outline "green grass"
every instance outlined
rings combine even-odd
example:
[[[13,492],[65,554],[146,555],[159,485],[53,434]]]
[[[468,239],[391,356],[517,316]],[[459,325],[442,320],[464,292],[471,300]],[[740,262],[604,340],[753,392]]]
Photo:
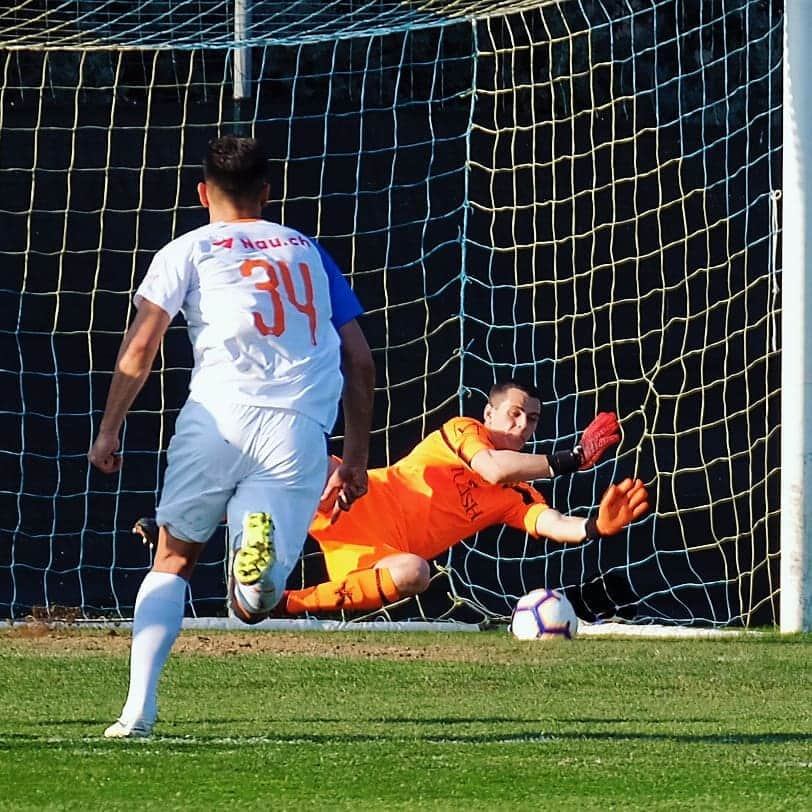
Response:
[[[161,686],[161,719],[149,741],[105,741],[100,732],[119,712],[126,686],[127,639],[88,631],[34,637],[0,631],[0,809],[134,809],[517,810],[570,809],[809,810],[812,806],[812,635],[688,640],[580,638],[571,643],[515,643],[504,631],[476,634],[304,633],[184,634],[167,667]]]

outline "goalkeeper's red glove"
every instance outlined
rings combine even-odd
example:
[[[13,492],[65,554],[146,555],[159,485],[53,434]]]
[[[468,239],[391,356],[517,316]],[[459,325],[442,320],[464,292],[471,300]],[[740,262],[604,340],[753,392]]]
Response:
[[[609,536],[617,534],[633,521],[649,510],[648,495],[647,489],[641,480],[637,479],[626,478],[619,483],[610,485],[601,499],[597,516],[587,519],[585,530],[587,539],[602,536]]]
[[[595,465],[607,449],[619,443],[620,439],[620,432],[615,412],[600,412],[583,432],[579,443],[574,450],[580,457],[579,471]]]
[[[557,452],[549,457],[549,461],[553,475],[563,474],[585,469],[594,466],[608,448],[620,442],[619,426],[614,412],[601,412],[593,420],[584,431],[579,442],[571,452]]]

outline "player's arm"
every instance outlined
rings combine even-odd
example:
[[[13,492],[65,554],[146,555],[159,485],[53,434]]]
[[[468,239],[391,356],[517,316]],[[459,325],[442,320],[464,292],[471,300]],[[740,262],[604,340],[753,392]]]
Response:
[[[366,469],[368,461],[370,434],[373,411],[373,399],[375,376],[375,366],[369,345],[356,319],[354,319],[339,327],[339,334],[341,339],[342,371],[345,380],[342,398],[344,417],[344,440],[342,457],[345,464]]]
[[[340,511],[348,509],[354,500],[366,493],[369,435],[372,419],[375,373],[374,363],[368,343],[357,321],[357,317],[363,313],[363,308],[330,254],[321,246],[316,244],[328,279],[332,309],[332,321],[341,339],[342,371],[344,378],[342,401],[345,434],[341,464],[330,473],[320,503],[321,512],[331,508],[334,520]]]
[[[570,451],[557,452],[551,455],[530,453],[503,449],[482,449],[471,458],[471,467],[491,484],[502,484],[546,478],[581,470],[594,466],[608,449],[620,442],[620,433],[616,415],[611,412],[600,412],[584,431],[577,445]]]
[[[89,461],[103,472],[112,473],[121,468],[121,459],[117,452],[119,448],[119,433],[124,420],[133,402],[143,386],[151,370],[153,362],[171,320],[169,314],[159,306],[146,299],[141,299],[135,318],[124,337],[119,351],[113,376],[98,434],[88,454]]]
[[[344,382],[342,398],[344,421],[344,440],[342,452],[342,461],[329,476],[321,500],[323,505],[334,504],[333,517],[340,511],[348,509],[353,501],[366,493],[370,430],[372,422],[375,375],[374,361],[367,341],[357,321],[353,319],[337,328],[341,339],[342,367]]]
[[[501,449],[481,449],[471,458],[470,465],[484,479],[492,484],[504,484],[521,481],[529,481],[553,476],[548,455],[538,454]]]
[[[628,478],[619,483],[611,485],[604,494],[601,500],[597,516],[588,518],[567,516],[551,508],[541,512],[536,521],[536,531],[538,535],[563,543],[578,543],[591,539],[617,534],[632,522],[648,511],[648,492],[641,480]]]

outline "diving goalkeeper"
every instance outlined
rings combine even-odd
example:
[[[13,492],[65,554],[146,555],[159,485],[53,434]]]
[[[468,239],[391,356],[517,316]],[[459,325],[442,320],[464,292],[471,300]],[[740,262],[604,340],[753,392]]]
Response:
[[[422,440],[408,455],[389,467],[368,471],[368,493],[334,520],[331,504],[321,504],[308,530],[323,550],[329,580],[311,587],[286,591],[272,614],[278,616],[325,612],[371,610],[426,590],[430,582],[430,561],[458,542],[498,523],[563,543],[579,543],[592,538],[615,535],[648,510],[648,494],[642,481],[629,478],[610,486],[603,496],[596,516],[590,518],[566,516],[548,505],[541,493],[526,481],[550,477],[592,467],[621,438],[615,414],[603,411],[587,427],[574,450],[547,455],[521,452],[534,432],[540,416],[540,399],[536,390],[512,379],[492,387],[482,421],[464,417],[454,418]],[[233,613],[247,623],[259,622],[269,615],[250,612],[229,589]],[[133,530],[149,539],[149,520],[141,520]]]

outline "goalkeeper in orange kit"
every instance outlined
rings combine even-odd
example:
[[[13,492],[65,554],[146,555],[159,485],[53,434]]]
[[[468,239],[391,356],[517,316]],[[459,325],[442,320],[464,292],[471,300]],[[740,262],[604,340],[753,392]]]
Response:
[[[542,494],[526,481],[587,469],[621,439],[615,414],[602,411],[585,430],[574,450],[547,455],[521,452],[537,427],[541,405],[537,391],[513,380],[492,387],[482,421],[464,417],[453,418],[418,444],[413,451],[391,466],[368,471],[368,492],[347,511],[334,512],[329,502],[321,504],[308,530],[323,550],[329,581],[311,587],[287,591],[272,614],[279,616],[321,612],[370,610],[426,590],[430,581],[430,561],[461,540],[493,525],[502,524],[562,543],[579,543],[596,537],[614,535],[648,510],[648,494],[641,480],[628,478],[610,486],[602,497],[596,517],[565,516],[547,504]],[[269,615],[248,612],[231,593],[232,611],[246,623],[256,623]],[[133,529],[148,538],[149,532],[142,519]]]

